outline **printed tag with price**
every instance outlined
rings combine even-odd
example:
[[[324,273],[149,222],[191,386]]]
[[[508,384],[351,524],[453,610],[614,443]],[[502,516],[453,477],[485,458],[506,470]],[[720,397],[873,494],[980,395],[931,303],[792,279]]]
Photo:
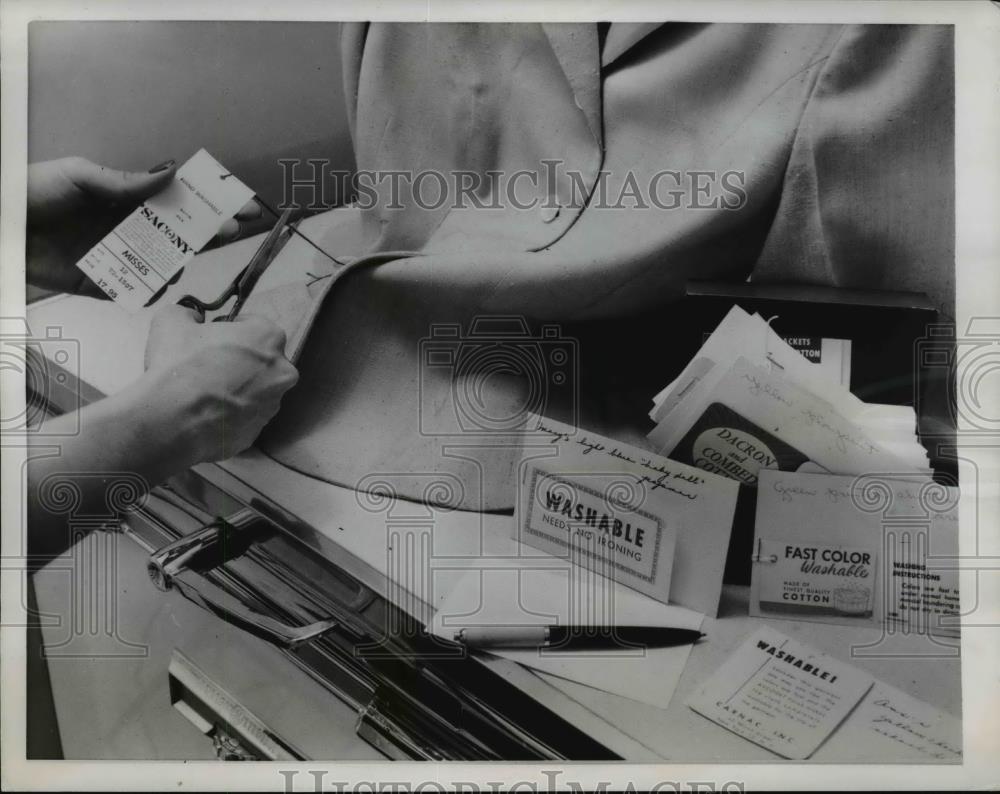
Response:
[[[80,260],[76,265],[108,295],[129,312],[134,312],[147,305],[153,296],[216,235],[224,222],[235,215],[253,196],[253,191],[233,176],[203,148],[179,168],[173,181],[169,186],[139,206]]]

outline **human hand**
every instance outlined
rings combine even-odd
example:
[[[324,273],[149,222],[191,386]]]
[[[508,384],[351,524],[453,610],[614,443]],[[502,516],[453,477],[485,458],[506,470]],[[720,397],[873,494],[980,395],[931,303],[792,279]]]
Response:
[[[82,157],[69,157],[29,165],[27,184],[27,281],[43,288],[104,298],[104,293],[74,265],[131,211],[140,203],[169,185],[177,171],[174,161],[170,160],[146,172],[121,171],[96,164]],[[252,199],[220,232],[219,239],[228,239],[239,232],[239,221],[260,217],[261,207]]]
[[[144,399],[148,400],[164,435],[155,443],[162,443],[175,471],[181,471],[197,463],[226,459],[250,447],[267,422],[277,413],[282,395],[298,381],[297,369],[284,357],[285,333],[270,321],[260,316],[242,315],[232,322],[205,323],[197,312],[170,304],[154,316],[146,348]]]

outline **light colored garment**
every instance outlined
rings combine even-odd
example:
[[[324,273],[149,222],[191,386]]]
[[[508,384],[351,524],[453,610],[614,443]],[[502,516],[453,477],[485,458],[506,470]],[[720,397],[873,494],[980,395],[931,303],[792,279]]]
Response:
[[[467,426],[452,434],[440,432],[471,404],[485,417],[507,417],[526,407],[607,430],[579,408],[586,401],[560,390],[545,371],[534,392],[502,367],[482,383],[426,363],[427,342],[442,325],[457,324],[467,337],[473,317],[504,315],[560,323],[623,319],[641,312],[663,312],[663,333],[658,339],[607,340],[648,346],[650,368],[670,334],[670,305],[689,278],[812,284],[925,292],[952,315],[954,273],[953,62],[951,27],[680,24],[632,25],[614,23],[601,48],[596,25],[371,24],[345,26],[343,41],[348,107],[359,169],[546,173],[543,160],[558,160],[569,175],[540,182],[532,209],[422,209],[405,196],[401,210],[379,205],[367,210],[348,209],[324,244],[333,252],[384,255],[335,279],[303,322],[312,324],[299,356],[300,380],[262,441],[262,449],[282,463],[312,476],[351,486],[378,473],[401,495],[423,499],[426,474],[454,474],[464,488],[445,500],[470,509],[508,509],[513,503],[517,445]],[[631,178],[641,187],[665,170],[681,176],[660,181],[661,200],[677,201],[677,208],[612,208]],[[610,420],[642,434],[646,417],[638,413]],[[718,187],[723,173],[742,191],[743,201]]]

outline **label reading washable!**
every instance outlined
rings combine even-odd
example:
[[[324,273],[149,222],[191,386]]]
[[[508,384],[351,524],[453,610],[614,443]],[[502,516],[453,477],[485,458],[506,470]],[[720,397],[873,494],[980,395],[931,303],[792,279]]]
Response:
[[[800,760],[810,757],[852,710],[873,685],[874,680],[860,670],[836,660],[765,625],[747,640],[687,702],[690,708],[731,731],[786,758]]]
[[[179,168],[172,183],[138,207],[84,256],[76,265],[100,288],[126,310],[134,312],[146,305],[157,292],[219,232],[220,226],[253,197],[253,193],[202,148]]]

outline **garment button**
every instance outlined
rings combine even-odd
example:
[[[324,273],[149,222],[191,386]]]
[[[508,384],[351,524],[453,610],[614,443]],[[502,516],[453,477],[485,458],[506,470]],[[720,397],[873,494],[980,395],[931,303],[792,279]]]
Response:
[[[541,220],[545,223],[550,223],[556,219],[559,216],[561,208],[557,205],[548,203],[540,207],[540,214]]]

